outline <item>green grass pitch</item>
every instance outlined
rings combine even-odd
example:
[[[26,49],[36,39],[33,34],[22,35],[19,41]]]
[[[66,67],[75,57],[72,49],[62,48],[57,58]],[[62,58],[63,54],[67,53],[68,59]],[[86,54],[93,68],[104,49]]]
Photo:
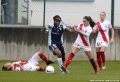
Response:
[[[120,82],[120,66],[120,61],[107,61],[107,68],[104,70],[99,70],[100,74],[99,75],[95,75],[92,67],[89,61],[74,61],[69,65],[68,70],[71,72],[68,74],[61,75],[59,70],[58,63],[52,64],[52,65],[55,69],[55,73],[53,74],[47,74],[44,72],[23,72],[7,71],[8,72],[2,71],[0,69],[0,82],[92,82],[92,81],[89,80],[94,80],[93,82],[105,82],[107,81],[105,80],[110,80],[106,82],[119,82]],[[0,61],[0,68],[2,67],[5,62],[8,62],[6,61]],[[46,66],[44,62],[42,61],[41,60],[39,66]],[[115,80],[119,80],[119,81],[113,81]],[[105,81],[100,81],[100,80],[104,80]]]

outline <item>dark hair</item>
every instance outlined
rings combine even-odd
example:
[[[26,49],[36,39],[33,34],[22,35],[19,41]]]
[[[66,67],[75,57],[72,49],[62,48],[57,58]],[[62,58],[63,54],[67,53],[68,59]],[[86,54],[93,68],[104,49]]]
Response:
[[[86,16],[82,18],[87,19],[85,20],[89,21],[91,27],[94,27],[96,23],[94,22],[90,16]]]
[[[60,20],[61,22],[61,17],[59,15],[55,15],[53,18],[53,20]]]
[[[6,71],[7,69],[4,65],[2,68],[3,71]]]
[[[3,66],[2,69],[2,71],[7,71],[12,70],[12,68],[8,69],[6,68],[8,67]]]

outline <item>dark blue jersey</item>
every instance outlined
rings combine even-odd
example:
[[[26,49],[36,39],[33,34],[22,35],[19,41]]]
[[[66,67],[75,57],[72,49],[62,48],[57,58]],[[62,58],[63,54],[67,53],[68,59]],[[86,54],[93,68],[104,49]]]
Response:
[[[54,23],[49,24],[50,28],[49,29],[48,42],[49,45],[54,44],[62,44],[63,42],[63,33],[67,27],[65,25],[61,24],[57,27],[54,26]]]

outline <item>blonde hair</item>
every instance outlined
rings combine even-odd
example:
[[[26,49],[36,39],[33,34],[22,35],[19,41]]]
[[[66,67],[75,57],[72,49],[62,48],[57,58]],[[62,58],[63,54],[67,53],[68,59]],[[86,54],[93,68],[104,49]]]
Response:
[[[106,16],[106,12],[104,11],[103,11],[99,14],[104,13],[105,17]]]

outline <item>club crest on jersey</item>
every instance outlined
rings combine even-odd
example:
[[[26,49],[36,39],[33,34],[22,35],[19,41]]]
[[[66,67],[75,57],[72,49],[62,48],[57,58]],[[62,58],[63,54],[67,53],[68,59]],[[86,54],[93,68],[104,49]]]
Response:
[[[62,30],[61,26],[60,28],[59,26],[59,30]]]

